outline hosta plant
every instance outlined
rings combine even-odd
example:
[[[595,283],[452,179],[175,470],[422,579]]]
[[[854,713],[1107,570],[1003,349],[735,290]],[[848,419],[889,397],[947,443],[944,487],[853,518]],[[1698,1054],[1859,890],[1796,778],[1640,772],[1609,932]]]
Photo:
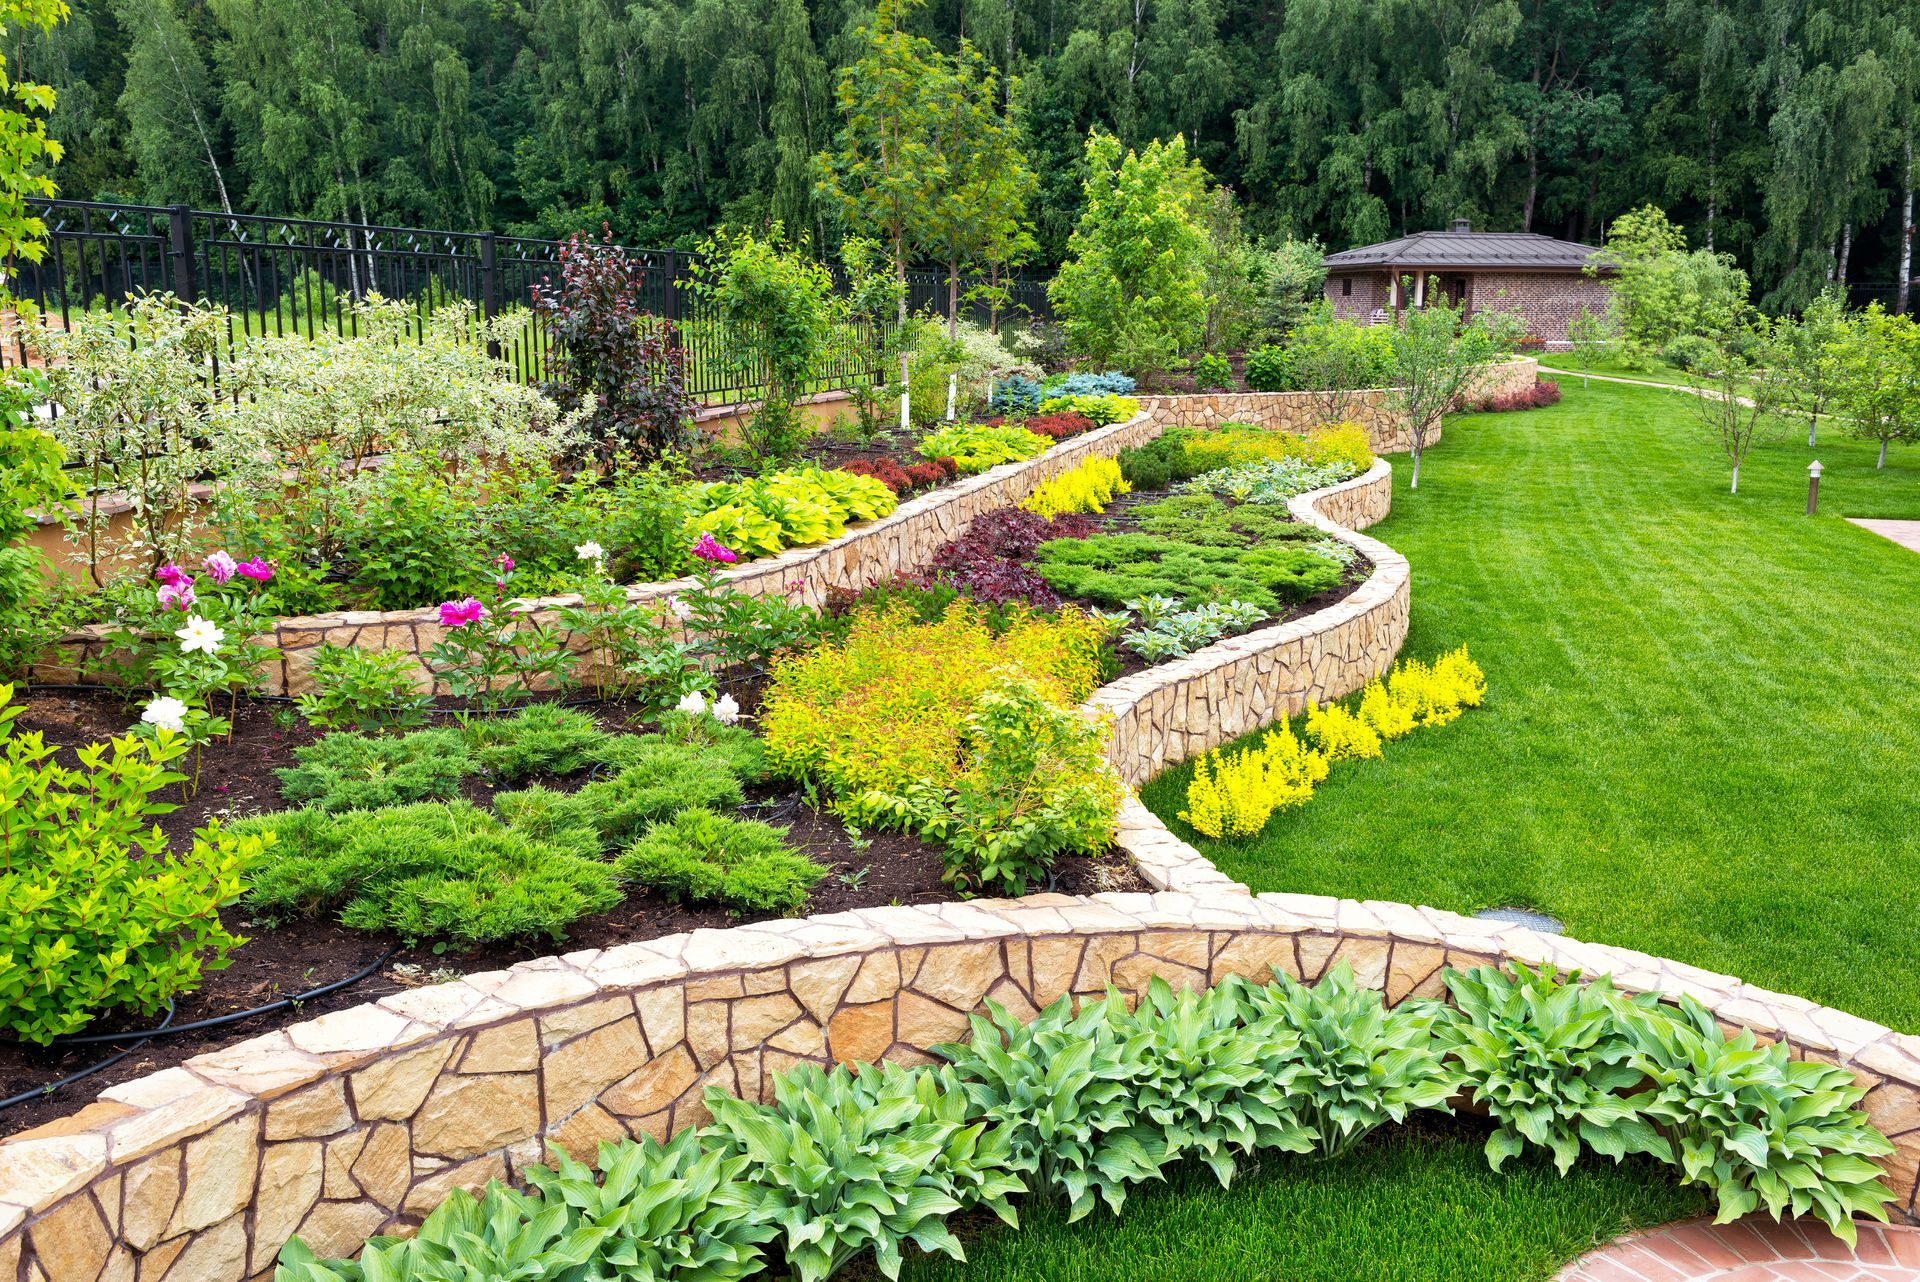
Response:
[[[1401,1122],[1415,1108],[1445,1108],[1458,1082],[1433,1031],[1445,1008],[1431,1001],[1407,1000],[1389,1010],[1378,991],[1356,986],[1350,965],[1342,961],[1312,988],[1283,975],[1273,986],[1257,987],[1236,978],[1228,981],[1249,1024],[1266,1021],[1276,1034],[1290,1033],[1298,1038],[1299,1074],[1293,1079],[1302,1118],[1311,1125],[1317,1151],[1328,1158],[1343,1154],[1385,1121]]]
[[[1156,1130],[1168,1160],[1197,1155],[1226,1187],[1235,1172],[1237,1157],[1263,1148],[1305,1153],[1313,1148],[1313,1135],[1296,1114],[1302,1095],[1296,1087],[1307,1068],[1298,1057],[1298,1037],[1273,1015],[1245,1025],[1234,992],[1220,987],[1203,994],[1187,989],[1176,995],[1163,978],[1155,977],[1137,1009],[1128,1014],[1122,1004],[1110,999],[1106,1005],[1137,1052],[1129,1057],[1135,1068],[1129,1088],[1141,1117],[1136,1127]]]
[[[695,1132],[684,1132],[664,1147],[651,1139],[600,1146],[598,1172],[558,1152],[555,1167],[530,1166],[522,1171],[533,1188],[525,1194],[492,1182],[478,1199],[458,1189],[408,1239],[373,1238],[357,1260],[322,1261],[296,1237],[281,1251],[274,1282],[551,1282],[737,1282],[762,1270],[761,1245],[774,1234],[771,1226],[743,1214],[742,1158],[702,1150]]]
[[[991,1210],[1010,1225],[1018,1222],[1008,1196],[1023,1191],[1004,1132],[969,1120],[965,1095],[944,1088],[933,1075],[888,1065],[826,1071],[804,1064],[777,1080],[775,1104],[765,1106],[710,1089],[705,1100],[715,1119],[705,1137],[721,1151],[746,1157],[748,1215],[775,1227],[789,1267],[800,1282],[821,1282],[865,1249],[872,1249],[883,1274],[897,1278],[906,1244],[964,1260],[961,1244],[944,1223],[948,1215],[977,1205]]]
[[[1620,1006],[1629,999],[1615,992],[1606,978],[1582,984],[1577,973],[1562,978],[1551,966],[1536,970],[1516,962],[1513,974],[1485,966],[1443,977],[1454,1002],[1454,1016],[1441,1025],[1441,1035],[1472,1099],[1485,1108],[1497,1127],[1485,1144],[1490,1165],[1495,1169],[1530,1145],[1550,1149],[1556,1168],[1565,1175],[1583,1146],[1619,1161],[1632,1152],[1663,1154],[1666,1144],[1623,1091],[1644,1083],[1633,1043],[1620,1019]]]
[[[972,1111],[1008,1138],[1011,1165],[1037,1190],[1056,1190],[1066,1198],[1070,1222],[1091,1213],[1097,1195],[1116,1214],[1124,1204],[1128,1185],[1157,1177],[1168,1156],[1158,1135],[1133,1129],[1138,1107],[1130,1085],[1138,1074],[1139,1041],[1129,1044],[1101,1001],[1089,1002],[1076,1013],[1073,997],[1059,999],[1025,1023],[991,1001],[985,1015],[971,1015],[971,1040],[932,1048],[950,1061],[942,1076],[966,1096]]]
[[[1875,1160],[1893,1153],[1893,1146],[1856,1106],[1866,1092],[1848,1070],[1817,1061],[1793,1060],[1784,1041],[1759,1046],[1750,1029],[1726,1039],[1709,1010],[1685,995],[1677,1007],[1627,1007],[1626,1022],[1650,1084],[1631,1104],[1662,1130],[1660,1156],[1680,1169],[1682,1181],[1711,1188],[1718,1201],[1717,1222],[1727,1222],[1763,1208],[1777,1220],[1785,1213],[1816,1216],[1850,1244],[1857,1237],[1852,1221],[1858,1214],[1884,1220],[1891,1196]]]

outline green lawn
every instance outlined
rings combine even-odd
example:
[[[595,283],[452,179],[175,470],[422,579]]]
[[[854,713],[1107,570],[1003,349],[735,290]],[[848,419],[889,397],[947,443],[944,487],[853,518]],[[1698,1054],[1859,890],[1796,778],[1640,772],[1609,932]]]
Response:
[[[1118,1220],[1100,1211],[1070,1226],[1057,1207],[1028,1200],[1018,1232],[989,1223],[961,1233],[970,1259],[966,1265],[913,1254],[902,1282],[1215,1282],[1228,1279],[1294,1282],[1515,1282],[1550,1278],[1566,1261],[1630,1228],[1701,1214],[1707,1207],[1697,1192],[1679,1188],[1665,1171],[1642,1163],[1583,1162],[1563,1180],[1542,1160],[1511,1161],[1500,1175],[1488,1170],[1478,1133],[1439,1125],[1389,1128],[1343,1159],[1325,1164],[1292,1157],[1270,1159],[1223,1192],[1205,1169],[1183,1168],[1163,1187],[1150,1187],[1131,1197]],[[851,1271],[853,1282],[879,1282],[878,1270],[864,1263]]]
[[[1255,888],[1413,901],[1464,912],[1498,904],[1534,907],[1561,918],[1576,937],[1648,950],[1838,1006],[1908,1031],[1920,1030],[1920,971],[1910,964],[1920,891],[1920,556],[1842,521],[1842,514],[1920,517],[1920,449],[1897,449],[1884,473],[1873,470],[1873,447],[1829,436],[1815,452],[1826,466],[1820,516],[1805,518],[1805,439],[1764,444],[1748,459],[1739,496],[1728,495],[1725,461],[1693,429],[1675,392],[1567,381],[1564,402],[1550,410],[1458,417],[1424,463],[1422,488],[1409,493],[1397,458],[1394,515],[1371,531],[1411,559],[1414,619],[1405,654],[1428,657],[1465,643],[1488,674],[1485,707],[1390,746],[1384,760],[1338,766],[1313,800],[1246,844],[1201,843],[1221,867]],[[1180,808],[1187,772],[1177,769],[1147,787],[1146,803],[1167,818]]]

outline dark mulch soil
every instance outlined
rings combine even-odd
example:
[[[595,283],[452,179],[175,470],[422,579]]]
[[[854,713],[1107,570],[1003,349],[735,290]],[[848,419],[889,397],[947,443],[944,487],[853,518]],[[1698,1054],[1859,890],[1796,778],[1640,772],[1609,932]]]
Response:
[[[633,892],[617,909],[573,923],[564,942],[492,947],[470,953],[437,955],[430,948],[400,949],[397,940],[345,929],[329,921],[295,921],[257,929],[238,905],[223,914],[230,928],[249,937],[226,969],[209,974],[200,989],[177,1000],[173,1023],[184,1024],[246,1010],[346,978],[397,950],[374,974],[346,989],[290,1009],[154,1041],[110,1068],[51,1094],[0,1110],[0,1135],[23,1130],[71,1113],[103,1088],[178,1064],[187,1058],[309,1018],[453,975],[501,968],[535,956],[640,941],[703,927],[722,928],[765,918],[731,917],[719,908],[678,906],[657,895]],[[749,791],[748,814],[790,828],[790,841],[833,871],[816,886],[808,912],[824,913],[885,905],[952,901],[956,896],[941,882],[938,850],[900,833],[875,833],[855,840],[834,817],[812,809],[793,791],[763,786]],[[202,761],[199,793],[157,820],[177,849],[211,818],[239,817],[284,807],[274,770],[292,763],[293,749],[319,736],[302,724],[288,724],[288,704],[244,699],[235,710],[233,743],[209,746]],[[29,689],[15,698],[24,708],[15,731],[40,731],[48,742],[68,749],[123,733],[138,715],[113,694]],[[116,1047],[36,1048],[0,1041],[0,1099],[32,1089],[107,1058]],[[1070,859],[1059,868],[1055,888],[1070,893],[1146,889],[1126,859],[1114,854],[1097,860]],[[151,1027],[155,1019],[108,1015],[88,1027],[88,1034]],[[630,729],[634,709],[608,704],[599,713],[607,730]],[[485,805],[495,789],[482,778],[466,782],[468,798]],[[530,780],[561,788],[578,781]]]

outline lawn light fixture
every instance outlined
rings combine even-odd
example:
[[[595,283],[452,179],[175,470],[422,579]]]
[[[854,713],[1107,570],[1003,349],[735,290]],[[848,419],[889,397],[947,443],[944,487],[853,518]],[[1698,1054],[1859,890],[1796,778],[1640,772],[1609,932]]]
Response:
[[[1808,468],[1809,482],[1809,488],[1806,511],[1809,516],[1814,515],[1816,511],[1819,482],[1823,469],[1822,464],[1816,459],[1810,463]]]

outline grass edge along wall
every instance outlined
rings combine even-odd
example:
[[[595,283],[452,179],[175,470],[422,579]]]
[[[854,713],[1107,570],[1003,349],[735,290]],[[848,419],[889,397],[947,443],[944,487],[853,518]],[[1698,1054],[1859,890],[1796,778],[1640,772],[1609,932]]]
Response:
[[[1517,960],[1612,974],[1623,989],[1694,995],[1724,1020],[1848,1068],[1870,1089],[1865,1107],[1900,1148],[1888,1165],[1899,1212],[1911,1217],[1920,1152],[1920,1039],[1676,962],[1407,905],[1276,894],[1251,896],[1129,798],[1117,838],[1158,892],[886,908],[718,930],[534,961],[325,1016],[112,1089],[71,1119],[0,1142],[0,1277],[45,1260],[56,1275],[217,1282],[266,1269],[284,1238],[298,1231],[323,1254],[343,1254],[378,1229],[414,1222],[455,1187],[473,1187],[542,1159],[546,1140],[583,1152],[599,1139],[641,1131],[661,1134],[705,1121],[704,1087],[757,1094],[771,1074],[801,1061],[915,1059],[930,1044],[960,1035],[967,1011],[989,997],[1019,1012],[1112,984],[1136,995],[1156,975],[1177,986],[1209,985],[1231,973],[1257,978],[1281,971],[1310,982],[1342,962],[1391,1000],[1436,993],[1441,969]],[[1338,488],[1297,500],[1339,505]]]

